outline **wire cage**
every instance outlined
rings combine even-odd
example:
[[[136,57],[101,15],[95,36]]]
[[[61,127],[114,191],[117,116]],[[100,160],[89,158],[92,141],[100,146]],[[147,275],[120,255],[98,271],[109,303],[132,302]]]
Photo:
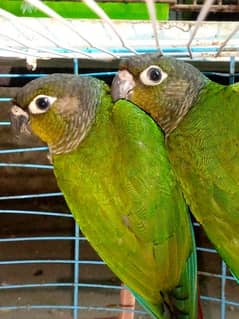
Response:
[[[150,318],[143,309],[132,301],[131,307],[123,307],[120,292],[125,289],[120,282],[94,252],[75,224],[62,196],[57,187],[47,156],[47,147],[34,137],[29,137],[21,141],[16,139],[11,132],[8,116],[10,102],[18,87],[37,77],[45,76],[50,73],[63,72],[100,77],[110,84],[117,68],[120,57],[161,50],[163,54],[175,56],[194,64],[209,77],[220,83],[228,84],[238,81],[238,36],[236,32],[239,28],[237,22],[203,22],[213,2],[200,3],[200,11],[197,21],[159,21],[157,2],[147,1],[144,10],[149,13],[149,20],[111,20],[107,14],[107,7],[99,6],[93,1],[83,1],[100,19],[90,19],[86,16],[67,19],[51,4],[58,1],[43,2],[30,0],[25,2],[39,9],[34,15],[30,10],[30,17],[18,17],[6,3],[0,5],[0,95],[1,111],[0,118],[1,142],[0,159],[1,176],[0,217],[1,221],[0,238],[0,318],[7,319],[14,318],[23,319],[107,318],[128,316],[138,318]],[[198,271],[202,306],[205,319],[234,319],[239,317],[239,286],[210,243],[199,225],[194,223],[197,241],[198,259]],[[176,3],[169,2],[165,5],[167,13],[160,17],[166,19],[181,7],[176,8]],[[79,2],[72,2],[71,6],[76,6]],[[237,3],[232,3],[236,11]],[[43,12],[46,16],[37,15]]]

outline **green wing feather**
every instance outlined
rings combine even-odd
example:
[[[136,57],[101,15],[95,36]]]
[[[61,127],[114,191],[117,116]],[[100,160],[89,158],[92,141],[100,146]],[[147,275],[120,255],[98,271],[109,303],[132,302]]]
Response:
[[[209,82],[205,87],[200,94],[198,102],[193,107],[185,118],[171,135],[168,140],[168,146],[170,153],[170,158],[174,165],[181,182],[186,200],[190,206],[192,211],[198,220],[203,226],[208,236],[215,246],[220,254],[237,278],[239,278],[239,239],[238,235],[239,219],[239,150],[238,146],[239,134],[239,85],[227,86],[218,85],[213,82]]]
[[[196,244],[195,240],[194,235],[192,235],[192,251],[187,261],[186,265],[182,274],[180,280],[178,287],[174,289],[174,292],[176,308],[185,314],[184,318],[182,314],[182,319],[194,318],[197,319],[198,317],[198,299],[199,297],[197,289],[198,282],[197,279],[197,263]],[[191,230],[193,234],[193,227],[191,223]]]
[[[189,216],[184,201],[173,174],[166,154],[163,135],[154,122],[142,111],[127,101],[120,101],[112,107],[110,99],[106,97],[103,101],[95,123],[88,135],[75,151],[64,155],[53,155],[54,170],[59,187],[63,192],[70,209],[85,235],[101,257],[127,286],[134,291],[139,300],[156,318],[165,318],[163,303],[167,299],[169,304],[175,300],[191,298],[192,304],[186,306],[185,312],[190,312],[190,306],[193,311],[186,317],[192,319],[196,318],[195,310],[196,282],[196,256]],[[178,291],[178,295],[173,296],[174,290],[180,282],[182,293]],[[185,318],[180,311],[178,318]]]

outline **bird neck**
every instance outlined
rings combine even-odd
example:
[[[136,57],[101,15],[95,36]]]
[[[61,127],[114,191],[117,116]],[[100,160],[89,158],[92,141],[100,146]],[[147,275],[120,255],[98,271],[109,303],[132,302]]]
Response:
[[[154,115],[157,121],[161,127],[164,131],[166,136],[170,135],[173,130],[178,127],[179,123],[183,120],[189,111],[195,104],[199,97],[202,91],[211,81],[202,74],[198,72],[194,74],[190,74],[188,79],[179,83],[179,86],[175,86],[173,83],[169,88],[164,94],[163,105],[158,112]]]

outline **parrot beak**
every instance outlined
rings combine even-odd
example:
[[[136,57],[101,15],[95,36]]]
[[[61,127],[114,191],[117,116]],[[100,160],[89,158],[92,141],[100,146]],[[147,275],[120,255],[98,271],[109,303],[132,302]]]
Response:
[[[27,134],[31,133],[28,124],[29,120],[29,116],[26,112],[16,105],[15,105],[11,108],[10,113],[10,117],[11,125],[15,131],[17,135],[21,134],[22,133],[27,133]]]
[[[135,86],[135,82],[132,75],[126,70],[122,70],[117,73],[113,80],[111,88],[111,94],[114,102],[118,100],[119,99],[129,99],[133,89]]]

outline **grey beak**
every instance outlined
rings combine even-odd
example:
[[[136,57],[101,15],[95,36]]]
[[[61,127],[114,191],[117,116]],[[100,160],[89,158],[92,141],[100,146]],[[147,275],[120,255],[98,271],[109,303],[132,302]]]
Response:
[[[27,133],[29,134],[30,132],[28,124],[29,120],[29,116],[28,113],[27,113],[19,107],[15,105],[11,108],[10,113],[10,117],[11,125],[17,135],[18,135],[21,133]]]
[[[117,101],[119,99],[129,99],[133,89],[135,86],[135,82],[132,75],[126,70],[121,70],[123,71],[119,71],[115,77],[114,77],[111,88],[111,93],[113,100],[113,101]]]

